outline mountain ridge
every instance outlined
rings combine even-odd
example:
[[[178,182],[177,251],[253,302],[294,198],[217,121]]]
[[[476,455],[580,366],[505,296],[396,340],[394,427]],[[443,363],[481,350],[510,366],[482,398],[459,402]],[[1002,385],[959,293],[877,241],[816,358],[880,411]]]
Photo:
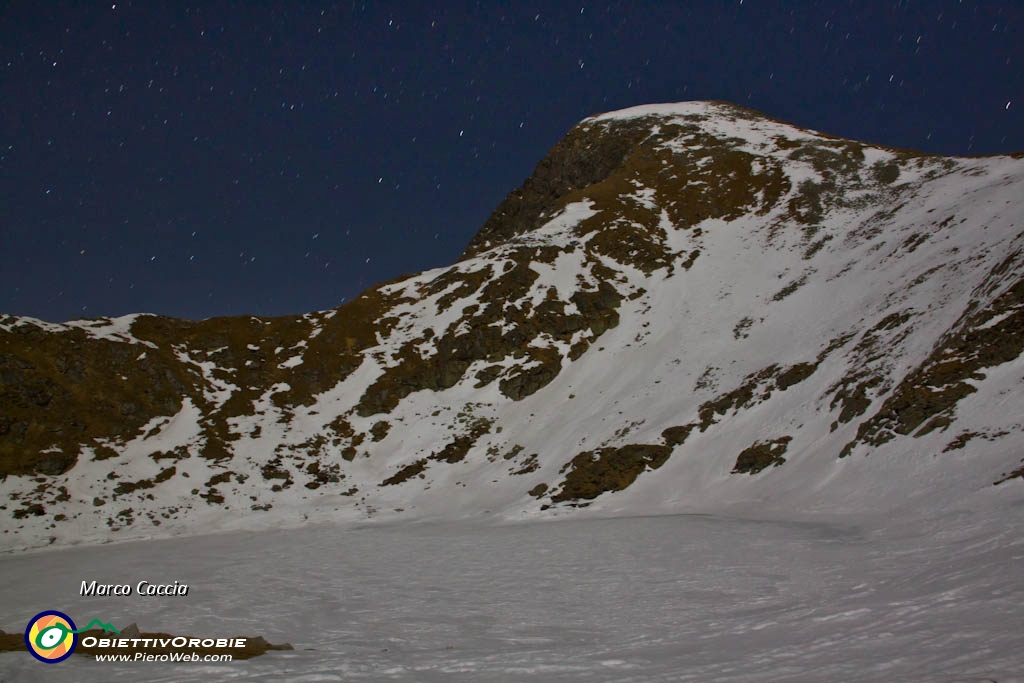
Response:
[[[760,504],[789,490],[792,508],[825,511],[834,497],[860,509],[883,499],[855,484],[884,488],[922,478],[961,493],[1019,476],[1020,380],[1024,333],[1024,225],[1018,198],[1024,174],[1018,155],[952,159],[868,145],[800,129],[724,102],[642,106],[583,119],[542,161],[533,175],[499,205],[455,264],[378,285],[336,310],[269,319],[248,316],[192,322],[145,315],[58,324],[0,316],[0,493],[13,526],[3,534],[6,548],[300,522],[307,517],[345,520],[495,514],[507,519],[641,509],[665,512]]]

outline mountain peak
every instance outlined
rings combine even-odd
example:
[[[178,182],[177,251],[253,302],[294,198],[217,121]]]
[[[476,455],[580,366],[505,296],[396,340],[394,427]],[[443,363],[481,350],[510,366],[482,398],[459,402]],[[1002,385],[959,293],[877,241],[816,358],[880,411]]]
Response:
[[[1024,160],[1007,157],[954,159],[883,148],[803,130],[733,105],[699,102],[634,108],[588,118],[572,129],[492,215],[458,263],[379,285],[335,310],[266,320],[250,316],[191,322],[145,315],[58,324],[0,316],[0,496],[11,519],[5,545],[174,533],[249,525],[292,525],[315,519],[497,515],[514,518],[593,511],[636,513],[761,509],[890,509],[921,497],[944,501],[999,484],[998,501],[1013,498],[1004,482],[1022,477],[1024,348]]]
[[[656,118],[667,119],[676,118],[691,119],[695,117],[703,118],[715,116],[730,118],[740,114],[747,118],[757,118],[768,119],[766,115],[725,101],[705,100],[689,101],[640,105],[593,115],[582,120],[580,124],[587,124],[604,121],[618,121],[639,118]]]
[[[871,146],[826,135],[775,120],[759,112],[725,102],[695,101],[638,106],[588,117],[576,125],[542,160],[522,186],[509,193],[470,242],[461,258],[467,258],[540,227],[568,203],[587,195],[590,189],[603,183],[623,190],[622,184],[640,180],[650,189],[665,184],[652,174],[651,159],[657,157],[664,168],[684,167],[688,172],[685,182],[694,187],[696,169],[705,169],[704,176],[732,172],[721,163],[708,162],[730,156],[737,169],[770,183],[768,177],[755,171],[762,161],[776,169],[788,159],[816,156],[818,165],[835,164],[838,174],[845,170],[839,167],[865,163],[864,150]],[[710,205],[729,202],[736,198],[714,196],[714,183],[703,190],[703,204]],[[869,154],[869,165],[885,155]],[[681,183],[669,183],[665,190],[671,192]],[[715,210],[693,216],[711,217]],[[915,154],[911,152],[899,153],[905,158]]]

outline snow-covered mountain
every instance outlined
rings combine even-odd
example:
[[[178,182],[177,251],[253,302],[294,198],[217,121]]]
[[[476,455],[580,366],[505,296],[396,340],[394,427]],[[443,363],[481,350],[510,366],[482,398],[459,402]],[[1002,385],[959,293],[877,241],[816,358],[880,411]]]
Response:
[[[868,145],[793,127],[730,104],[698,102],[639,107],[584,119],[494,212],[456,264],[377,286],[335,310],[281,318],[220,318],[194,322],[149,315],[55,323],[0,316],[0,548],[15,548],[294,525],[320,520],[536,517],[731,511],[792,516],[939,509],[953,499],[996,507],[1024,501],[1024,157],[947,158]]]

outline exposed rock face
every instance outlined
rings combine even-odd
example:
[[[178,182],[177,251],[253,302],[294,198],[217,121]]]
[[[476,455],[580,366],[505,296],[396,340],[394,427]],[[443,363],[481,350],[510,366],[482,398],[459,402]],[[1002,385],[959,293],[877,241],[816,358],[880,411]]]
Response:
[[[590,129],[576,127],[551,150],[521,187],[509,194],[491,215],[471,241],[463,255],[463,259],[474,256],[491,247],[506,243],[512,238],[539,228],[562,206],[561,200],[574,190],[580,190],[603,181],[620,168],[629,156],[636,151],[638,143],[650,136],[650,129],[631,120],[609,126],[606,134],[594,135]]]
[[[633,483],[640,474],[648,469],[658,469],[671,455],[671,447],[662,445],[638,444],[631,444],[626,446],[602,448],[595,452],[587,451],[579,454],[562,469],[567,475],[560,491],[550,497],[553,502],[573,501],[595,498],[605,492],[623,490]]]
[[[785,462],[784,454],[792,437],[787,436],[765,442],[758,442],[743,450],[738,456],[733,472],[755,474],[771,466],[777,467]]]
[[[0,515],[10,518],[2,543],[12,546],[120,536],[168,534],[254,515],[293,519],[493,513],[513,516],[631,499],[664,506],[715,507],[723,494],[761,499],[778,481],[811,492],[845,480],[832,471],[855,461],[905,463],[909,483],[968,479],[1017,487],[1024,439],[1022,394],[1024,331],[1024,158],[952,159],[884,149],[801,130],[729,104],[690,103],[633,109],[585,119],[551,150],[529,179],[503,201],[454,265],[376,286],[336,310],[279,318],[235,317],[193,322],[146,315],[55,324],[0,315]]]

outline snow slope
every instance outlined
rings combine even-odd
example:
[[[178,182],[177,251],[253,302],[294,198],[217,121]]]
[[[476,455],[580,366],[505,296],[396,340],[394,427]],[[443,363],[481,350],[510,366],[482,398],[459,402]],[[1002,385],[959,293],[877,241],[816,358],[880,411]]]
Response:
[[[0,340],[16,358],[20,334],[121,352],[123,372],[156,367],[182,388],[139,427],[99,436],[85,423],[82,437],[55,436],[24,457],[52,453],[71,469],[11,470],[0,482],[6,522],[0,548],[14,549],[366,520],[525,519],[691,513],[796,517],[899,510],[927,518],[952,500],[993,501],[1009,508],[1022,502],[1021,478],[994,484],[1020,468],[1024,442],[1020,335],[1024,312],[1024,159],[1009,157],[951,159],[873,147],[801,130],[722,103],[687,103],[636,108],[587,119],[569,136],[584,154],[627,138],[634,141],[603,179],[565,190],[528,231],[518,228],[462,261],[375,288],[345,308],[295,319],[207,321],[190,325],[144,316],[56,325],[23,318],[0,318]],[[26,401],[12,422],[43,423],[49,414]],[[29,377],[51,361],[25,355]]]

